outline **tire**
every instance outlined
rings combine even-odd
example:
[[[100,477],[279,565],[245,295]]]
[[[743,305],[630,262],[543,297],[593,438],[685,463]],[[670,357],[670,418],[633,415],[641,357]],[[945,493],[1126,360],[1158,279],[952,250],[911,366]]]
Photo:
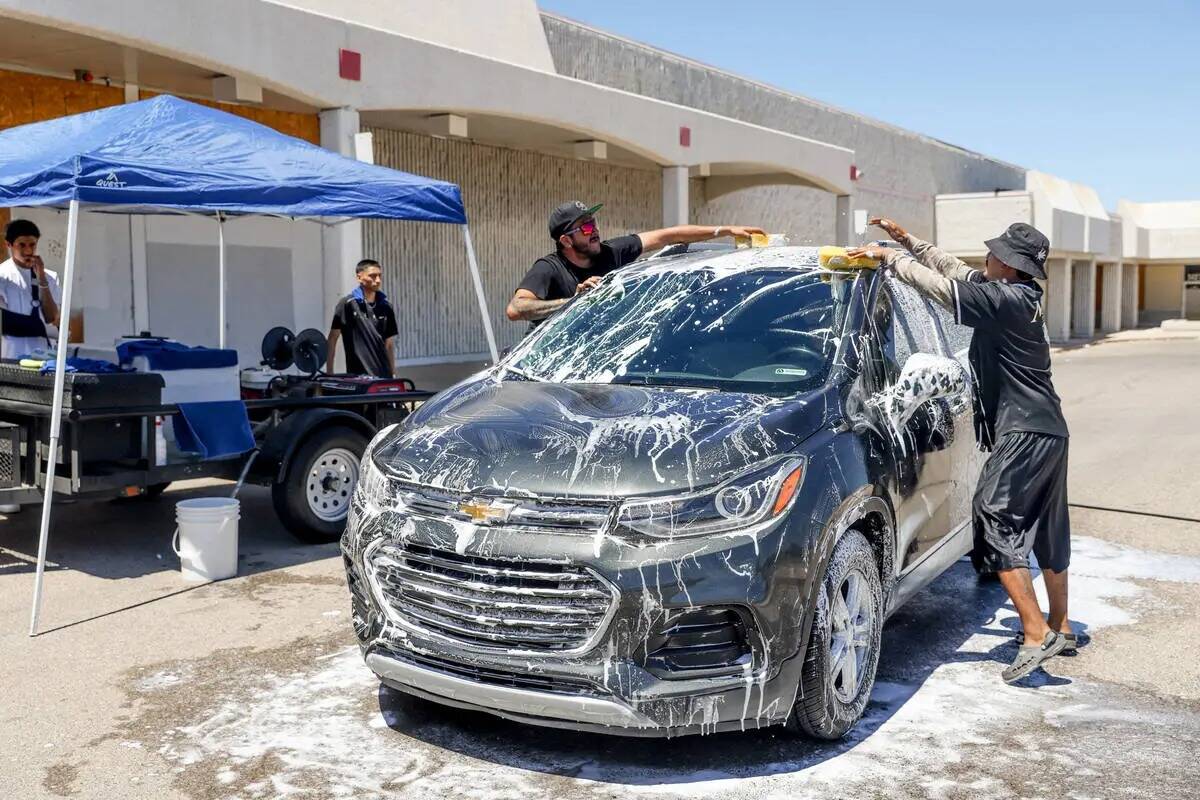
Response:
[[[846,532],[836,546],[826,569],[811,629],[796,702],[787,724],[792,731],[824,741],[842,738],[862,716],[874,684],[879,655],[883,615],[882,590],[878,567],[871,546],[860,532],[852,530]],[[858,624],[847,625],[847,613],[838,614],[837,609],[846,607],[847,593],[857,591],[859,613],[850,615]],[[862,645],[846,653],[846,633],[856,630]],[[835,661],[847,665],[845,669],[834,670]],[[839,651],[855,661],[851,663],[838,656]]]
[[[282,481],[272,484],[272,501],[278,517],[296,538],[307,543],[327,543],[336,541],[343,532],[351,496],[360,473],[360,459],[368,443],[367,438],[360,432],[344,427],[319,428],[308,436],[294,453]]]

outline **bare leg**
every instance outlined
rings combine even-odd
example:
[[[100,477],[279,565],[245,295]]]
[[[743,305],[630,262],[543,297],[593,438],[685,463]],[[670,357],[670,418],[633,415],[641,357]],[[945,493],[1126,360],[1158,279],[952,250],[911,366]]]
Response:
[[[1049,613],[1048,624],[1049,628],[1058,632],[1068,633],[1072,632],[1068,616],[1068,571],[1055,572],[1044,568],[1042,572],[1049,599]]]
[[[1033,646],[1040,645],[1050,630],[1040,608],[1033,586],[1030,569],[1026,568],[1015,568],[998,571],[1000,582],[1008,594],[1020,618],[1025,637],[1025,646]]]

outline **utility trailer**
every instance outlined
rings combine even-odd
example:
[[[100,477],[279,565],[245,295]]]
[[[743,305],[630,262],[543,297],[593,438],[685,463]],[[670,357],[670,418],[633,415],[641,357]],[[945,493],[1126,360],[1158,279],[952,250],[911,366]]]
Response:
[[[199,478],[241,480],[271,487],[275,509],[282,522],[298,538],[307,542],[332,542],[341,534],[364,449],[377,430],[399,421],[434,393],[416,390],[408,380],[374,379],[351,376],[282,376],[258,396],[245,399],[256,447],[246,454],[214,459],[178,454],[163,458],[163,427],[180,411],[178,405],[161,403],[162,377],[153,373],[65,374],[61,430],[53,488],[55,495],[89,500],[159,495],[172,481]],[[0,361],[0,504],[41,502],[45,487],[54,378]]]

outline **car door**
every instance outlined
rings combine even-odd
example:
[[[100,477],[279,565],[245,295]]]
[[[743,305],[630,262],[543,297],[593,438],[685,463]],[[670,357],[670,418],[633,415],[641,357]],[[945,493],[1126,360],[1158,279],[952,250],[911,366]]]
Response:
[[[972,334],[970,327],[956,323],[952,314],[942,306],[927,300],[930,312],[935,319],[945,353],[960,362],[966,372],[970,388],[969,395],[950,405],[954,418],[954,438],[951,448],[951,480],[953,484],[951,499],[951,530],[971,523],[971,502],[986,455],[978,448],[974,425],[973,401],[975,388],[968,357]]]
[[[929,401],[917,407],[899,430],[894,429],[883,409],[888,395],[892,392],[908,359],[917,353],[944,356],[941,334],[923,298],[910,287],[890,277],[881,280],[874,295],[869,325],[874,347],[878,352],[882,369],[874,370],[872,391],[877,399],[874,416],[891,451],[898,557],[902,573],[918,562],[952,529],[952,446],[956,437],[944,400]]]

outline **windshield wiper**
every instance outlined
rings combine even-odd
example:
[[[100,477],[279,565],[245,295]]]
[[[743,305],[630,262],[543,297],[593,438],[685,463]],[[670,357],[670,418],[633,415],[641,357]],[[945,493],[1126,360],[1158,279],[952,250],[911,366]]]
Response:
[[[502,366],[503,371],[514,374],[525,380],[533,382],[547,382],[544,378],[537,377],[523,370],[509,365]]]
[[[722,388],[721,381],[717,379],[707,379],[695,377],[650,375],[627,375],[614,377],[611,383],[616,384],[642,386],[660,386],[696,388],[702,388],[718,390]]]

